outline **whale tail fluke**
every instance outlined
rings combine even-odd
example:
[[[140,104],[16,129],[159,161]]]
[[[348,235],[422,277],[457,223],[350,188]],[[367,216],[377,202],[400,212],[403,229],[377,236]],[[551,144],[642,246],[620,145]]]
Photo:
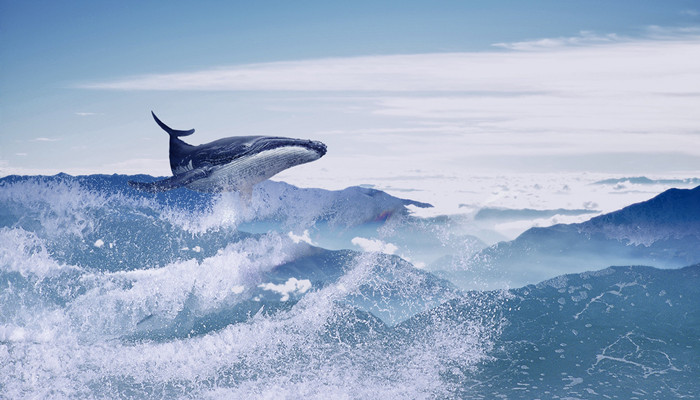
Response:
[[[187,130],[176,130],[171,128],[166,125],[161,121],[159,119],[154,113],[152,110],[152,115],[157,124],[166,132],[172,137],[176,137],[187,136],[192,135],[195,131],[195,129]]]

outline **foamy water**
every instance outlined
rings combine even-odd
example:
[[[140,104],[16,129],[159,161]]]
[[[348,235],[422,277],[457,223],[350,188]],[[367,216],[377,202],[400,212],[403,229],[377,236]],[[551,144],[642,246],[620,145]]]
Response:
[[[0,398],[20,398],[480,398],[504,395],[513,397],[584,396],[591,393],[625,394],[626,385],[605,385],[619,373],[650,397],[697,394],[698,320],[698,290],[681,289],[698,281],[698,268],[668,276],[657,270],[635,275],[621,271],[571,278],[562,282],[515,290],[467,291],[406,261],[454,254],[466,256],[487,245],[481,241],[468,241],[462,226],[443,219],[416,219],[405,207],[422,206],[371,189],[353,188],[335,192],[296,188],[282,183],[265,183],[256,189],[251,204],[245,204],[234,194],[204,195],[182,190],[155,196],[132,191],[125,183],[128,177],[91,176],[87,177],[6,177],[0,184]],[[648,329],[641,319],[648,314],[665,315],[666,323],[680,324],[680,336],[671,339]],[[620,308],[634,323],[620,327]],[[557,365],[563,355],[574,362]],[[638,346],[627,353],[626,340]],[[670,389],[650,390],[661,383]]]

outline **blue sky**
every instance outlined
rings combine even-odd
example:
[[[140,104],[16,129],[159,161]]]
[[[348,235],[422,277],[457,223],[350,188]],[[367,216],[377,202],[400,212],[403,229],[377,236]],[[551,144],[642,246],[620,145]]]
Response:
[[[700,4],[696,1],[520,1],[188,2],[0,1],[0,173],[135,173],[168,174],[166,137],[149,118],[152,109],[174,128],[198,130],[191,140],[195,144],[237,134],[265,134],[322,139],[331,149],[323,160],[299,170],[305,174],[320,168],[330,177],[360,164],[366,168],[364,175],[347,175],[347,185],[360,183],[378,169],[389,175],[415,170],[427,175],[479,169],[596,171],[647,174],[697,171],[700,160],[700,101]]]

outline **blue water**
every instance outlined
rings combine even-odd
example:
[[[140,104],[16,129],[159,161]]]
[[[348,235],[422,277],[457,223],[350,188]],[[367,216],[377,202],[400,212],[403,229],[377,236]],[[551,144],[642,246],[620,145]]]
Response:
[[[234,194],[201,194],[183,189],[156,195],[137,192],[126,185],[129,179],[148,180],[148,176],[56,176],[0,178],[0,398],[389,398],[686,398],[700,395],[700,270],[695,225],[674,221],[678,230],[653,243],[620,242],[605,251],[634,246],[634,258],[659,268],[637,266],[599,267],[600,254],[590,272],[546,269],[547,281],[510,290],[473,290],[474,281],[487,280],[523,246],[500,244],[509,251],[506,257],[456,228],[445,218],[420,220],[409,215],[406,206],[429,206],[358,186],[341,191],[301,189],[279,182],[265,182],[258,186],[249,205]],[[465,271],[441,271],[415,267],[408,260],[419,257],[465,259]],[[398,255],[359,251],[349,243],[356,237],[380,239],[399,245]],[[479,269],[472,264],[486,253],[501,261]],[[570,253],[578,269],[589,254]],[[471,286],[463,284],[468,272]]]

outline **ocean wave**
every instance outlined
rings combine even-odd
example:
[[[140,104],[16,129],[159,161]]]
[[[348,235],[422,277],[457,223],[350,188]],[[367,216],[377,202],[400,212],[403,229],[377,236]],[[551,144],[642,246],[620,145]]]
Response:
[[[406,206],[423,205],[374,190],[353,187],[338,192],[298,188],[274,181],[258,185],[249,204],[233,193],[213,195],[181,190],[153,195],[138,192],[126,186],[127,176],[51,177],[8,177],[0,179],[0,393],[9,398],[395,398],[583,397],[601,395],[624,397],[633,386],[638,396],[652,398],[682,397],[697,392],[700,372],[694,362],[698,357],[698,267],[670,270],[636,267],[614,268],[559,277],[518,289],[467,291],[419,266],[421,258],[449,259],[454,273],[484,244],[465,234],[457,218],[439,217],[422,219],[413,217]]]

